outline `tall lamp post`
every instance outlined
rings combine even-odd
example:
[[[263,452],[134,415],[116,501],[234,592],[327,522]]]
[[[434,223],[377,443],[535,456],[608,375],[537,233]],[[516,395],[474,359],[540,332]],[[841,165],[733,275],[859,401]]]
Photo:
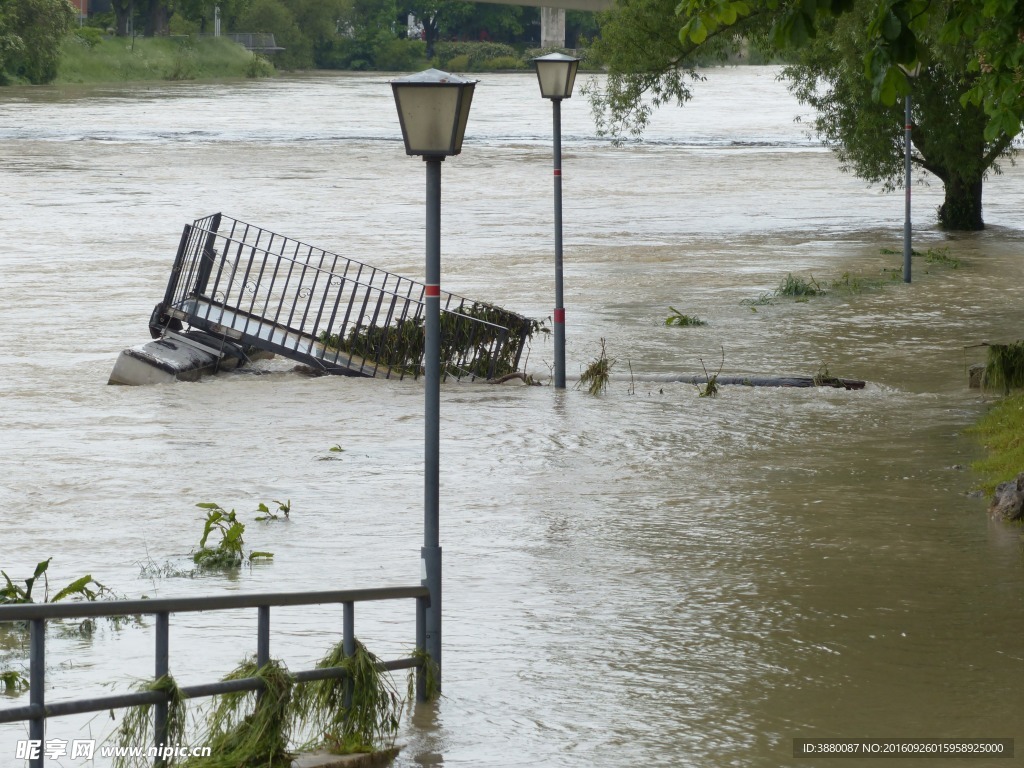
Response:
[[[425,281],[425,475],[424,545],[421,550],[423,583],[430,591],[425,620],[426,650],[436,665],[438,688],[441,681],[441,548],[439,542],[439,491],[440,353],[440,218],[441,164],[447,156],[460,154],[476,81],[466,79],[434,69],[391,81],[407,154],[421,156],[426,163],[426,258]]]
[[[554,376],[556,389],[565,389],[565,316],[563,291],[562,242],[561,145],[561,126],[560,105],[562,100],[571,98],[580,59],[560,53],[551,53],[534,59],[542,97],[551,99],[553,108],[554,162],[555,265],[554,351],[555,357]]]
[[[905,210],[903,256],[903,280],[906,284],[911,282],[911,258],[912,254],[911,233],[911,211],[912,177],[911,161],[912,155],[912,97],[909,89],[905,99]],[[899,65],[911,85],[920,72],[922,65],[918,62],[911,68]]]

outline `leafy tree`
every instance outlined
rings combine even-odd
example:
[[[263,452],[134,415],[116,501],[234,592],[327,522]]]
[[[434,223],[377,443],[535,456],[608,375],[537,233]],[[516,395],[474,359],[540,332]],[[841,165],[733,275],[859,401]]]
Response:
[[[276,44],[285,50],[276,54],[275,63],[284,68],[304,69],[313,67],[312,44],[304,32],[299,28],[292,10],[281,0],[252,0],[251,4],[239,17],[237,21],[238,28],[247,32],[274,34]]]
[[[474,4],[460,0],[411,0],[406,7],[408,11],[416,16],[424,28],[424,37],[426,44],[426,58],[434,58],[434,44],[440,39],[442,35],[457,30],[460,25],[471,19],[475,11]]]
[[[833,0],[819,3],[770,0],[685,0],[678,4],[662,0],[627,0],[605,18],[598,50],[611,68],[607,91],[591,94],[601,129],[616,136],[641,133],[653,108],[672,100],[686,102],[698,58],[722,57],[746,40],[772,54],[787,53],[798,62],[785,71],[797,96],[821,110],[815,127],[849,170],[892,189],[902,183],[902,110],[895,102],[914,87],[915,162],[944,182],[946,198],[939,212],[940,224],[955,229],[981,228],[981,187],[987,170],[998,170],[997,159],[1012,153],[1012,141],[1021,129],[1024,45],[1015,35],[1024,25],[1019,20],[1006,23],[991,16],[991,9],[1003,0],[941,0]],[[922,75],[912,84],[902,68],[922,64]]]
[[[66,0],[0,0],[0,83],[6,83],[16,76],[34,84],[50,83],[57,75],[61,43],[68,32],[77,12]]]

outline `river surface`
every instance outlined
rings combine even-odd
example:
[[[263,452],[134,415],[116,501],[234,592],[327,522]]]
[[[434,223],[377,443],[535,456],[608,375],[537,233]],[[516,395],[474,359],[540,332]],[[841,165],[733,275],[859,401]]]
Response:
[[[982,451],[965,432],[993,400],[966,387],[965,364],[983,357],[974,344],[1017,340],[1024,320],[1024,169],[1009,167],[986,183],[984,233],[945,235],[933,226],[941,186],[914,186],[914,248],[945,252],[960,268],[914,258],[914,281],[798,302],[750,305],[791,273],[827,284],[845,274],[875,278],[900,270],[903,200],[841,173],[835,158],[806,133],[808,115],[767,67],[709,70],[690,105],[659,110],[644,140],[616,148],[596,135],[585,98],[563,102],[565,278],[569,388],[446,383],[441,394],[441,542],[444,549],[444,698],[402,721],[398,766],[810,766],[792,757],[794,737],[1003,737],[1024,753],[1024,573],[1020,529],[988,520],[969,465]],[[424,165],[404,153],[387,75],[328,74],[224,85],[164,84],[0,90],[0,394],[0,566],[18,582],[50,556],[50,591],[86,573],[129,598],[417,584],[422,536],[423,382],[308,377],[281,359],[197,383],[131,388],[105,384],[119,351],[148,340],[147,320],[163,292],[183,224],[215,211],[422,280]],[[531,74],[480,76],[463,153],[443,166],[442,283],[450,291],[543,319],[553,307],[551,113]],[[152,629],[101,626],[88,639],[51,627],[48,643],[49,700],[122,691],[152,672]],[[255,650],[255,615],[242,613],[172,617],[171,668],[181,685],[211,681]],[[202,532],[200,502],[218,502],[247,520],[246,544],[275,552],[274,562],[228,576],[180,577]],[[308,668],[338,638],[340,615],[328,607],[273,613],[271,651],[294,669]],[[864,391],[722,387],[718,398],[699,398],[696,386],[660,380],[705,369],[731,375],[835,375],[868,381]],[[356,635],[383,658],[405,655],[413,643],[412,604],[357,607]],[[603,338],[617,374],[604,396],[573,389],[573,378],[598,355]],[[106,715],[50,721],[47,736],[66,740],[104,736],[112,726]],[[0,766],[12,765],[23,726],[0,726]],[[526,365],[540,377],[550,374],[551,343],[536,340]],[[290,499],[291,520],[256,524],[255,508]],[[24,669],[25,653],[9,634],[0,646],[0,663]],[[670,306],[708,321],[704,328],[667,327]]]

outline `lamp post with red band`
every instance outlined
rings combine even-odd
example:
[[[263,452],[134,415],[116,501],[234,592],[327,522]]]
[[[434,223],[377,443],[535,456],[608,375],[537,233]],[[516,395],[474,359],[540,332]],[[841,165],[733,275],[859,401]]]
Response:
[[[561,140],[560,102],[571,97],[580,59],[560,53],[551,53],[534,59],[542,97],[551,99],[553,108],[554,162],[555,269],[554,348],[554,384],[556,389],[565,389],[565,316],[563,291],[562,239]]]
[[[430,592],[425,621],[425,647],[435,665],[439,691],[441,682],[441,548],[439,542],[439,447],[441,366],[440,357],[440,218],[441,164],[446,157],[460,154],[476,81],[466,79],[434,69],[391,81],[407,154],[422,156],[427,166],[426,203],[426,260],[424,302],[425,473],[424,492],[424,544],[421,550],[423,582]],[[418,697],[423,698],[422,686]]]

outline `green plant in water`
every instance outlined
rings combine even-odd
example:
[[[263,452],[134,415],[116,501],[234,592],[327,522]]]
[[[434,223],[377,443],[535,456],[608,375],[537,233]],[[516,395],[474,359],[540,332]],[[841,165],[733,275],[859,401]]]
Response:
[[[687,315],[682,313],[670,305],[669,308],[673,314],[669,315],[664,322],[668,326],[680,326],[684,327],[699,326],[705,326],[707,323],[695,316]]]
[[[123,718],[119,727],[110,738],[116,737],[117,746],[121,749],[116,751],[113,761],[114,768],[149,768],[151,762],[146,755],[131,755],[132,751],[142,745],[149,744],[153,736],[155,727],[153,705],[145,704],[129,708]],[[171,675],[165,675],[155,680],[136,686],[137,691],[155,691],[163,693],[167,696],[168,703],[166,723],[166,736],[163,745],[179,746],[184,744],[187,711],[185,698]],[[177,755],[169,755],[166,759],[165,765],[172,766],[177,763]]]
[[[32,592],[37,582],[41,577],[44,581],[44,591],[43,602],[57,602],[67,597],[76,595],[90,601],[93,601],[108,594],[110,590],[95,580],[89,575],[83,576],[58,591],[51,599],[48,594],[48,583],[46,572],[53,557],[37,563],[32,577],[24,580],[26,586],[22,587],[14,583],[5,571],[0,570],[6,584],[0,587],[0,605],[34,603]]]
[[[989,346],[988,356],[981,383],[984,390],[1001,390],[1005,395],[1013,388],[1024,387],[1024,340],[1004,345],[993,344]]]
[[[796,277],[791,274],[787,274],[786,278],[781,282],[779,286],[775,291],[775,295],[799,298],[823,295],[827,292],[813,278],[807,279],[800,277]]]
[[[958,269],[960,265],[960,260],[949,255],[948,248],[943,248],[935,249],[929,248],[924,255],[927,263],[947,267],[951,269]]]
[[[0,692],[9,695],[17,695],[29,689],[29,682],[23,673],[16,670],[5,670],[0,673]]]
[[[709,375],[705,365],[703,359],[699,358],[707,380],[703,388],[698,387],[699,393],[699,397],[708,397],[712,398],[717,397],[719,389],[717,380],[724,366],[724,346],[722,349],[722,360],[718,371],[713,375]]]
[[[277,511],[271,511],[265,503],[259,503],[257,511],[261,514],[254,519],[257,521],[264,521],[279,520],[282,515],[286,519],[290,519],[290,511],[291,505],[290,500],[283,502],[273,499],[273,503],[277,505]]]
[[[356,640],[353,656],[345,656],[343,644],[339,643],[317,665],[318,669],[340,667],[347,673],[343,678],[328,679],[299,684],[295,697],[297,718],[315,734],[316,741],[332,752],[342,754],[373,751],[392,747],[398,730],[403,702],[390,676],[383,668],[379,659]]]
[[[211,756],[187,760],[183,765],[188,768],[289,768],[294,756],[288,749],[293,721],[293,690],[294,680],[281,662],[273,660],[258,668],[255,659],[247,659],[223,680],[229,681],[256,677],[263,682],[263,690],[222,694],[217,697],[217,703],[208,714],[205,733],[198,741],[211,748]]]
[[[775,304],[774,294],[766,292],[762,292],[756,299],[745,299],[740,301],[740,306],[749,306],[756,313],[756,306],[769,306]]]
[[[202,569],[232,569],[257,559],[269,559],[273,557],[273,553],[260,551],[245,552],[243,535],[246,526],[238,520],[234,510],[227,512],[217,503],[197,503],[197,507],[208,510],[203,533],[198,549],[193,555],[193,561]],[[220,539],[215,547],[206,546],[212,533],[219,535]]]
[[[598,395],[607,390],[611,370],[616,361],[608,358],[606,350],[606,340],[601,337],[600,342],[601,348],[599,356],[587,367],[581,376],[576,389],[586,385],[590,394]]]

